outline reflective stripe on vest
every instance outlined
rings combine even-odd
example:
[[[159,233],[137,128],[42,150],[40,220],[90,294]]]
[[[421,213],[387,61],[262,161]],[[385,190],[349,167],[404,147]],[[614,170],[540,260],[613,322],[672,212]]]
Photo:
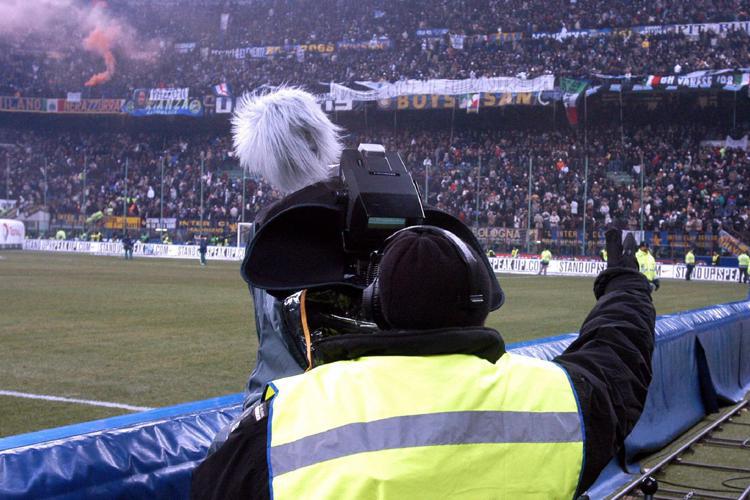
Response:
[[[574,393],[564,370],[552,363],[505,353],[495,366],[475,356],[453,355],[423,357],[368,357],[321,366],[305,374],[274,381],[269,424],[269,471],[274,499],[306,497],[310,498],[409,497],[520,497],[571,498],[577,486],[583,457],[582,426]]]

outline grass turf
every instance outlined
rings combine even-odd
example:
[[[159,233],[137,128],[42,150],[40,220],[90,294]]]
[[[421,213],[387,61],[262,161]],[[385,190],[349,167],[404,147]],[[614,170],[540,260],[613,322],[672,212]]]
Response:
[[[210,262],[204,269],[196,261],[149,259],[128,260],[80,255],[0,251],[0,381],[0,390],[6,390],[158,407],[241,391],[254,362],[257,345],[250,297],[239,273],[239,263]],[[491,315],[486,324],[500,331],[509,343],[576,331],[593,304],[592,278],[533,277],[504,275],[499,278],[508,298],[504,307]],[[110,416],[125,411],[81,405],[0,397],[0,436]],[[747,295],[747,286],[730,283],[664,281],[661,290],[654,295],[657,313],[661,314],[741,299]]]

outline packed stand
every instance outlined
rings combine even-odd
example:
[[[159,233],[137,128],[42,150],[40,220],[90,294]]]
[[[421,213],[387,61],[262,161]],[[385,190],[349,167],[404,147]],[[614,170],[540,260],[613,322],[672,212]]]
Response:
[[[412,130],[353,133],[347,139],[351,147],[361,142],[382,142],[388,150],[398,150],[421,189],[429,193],[429,202],[458,216],[469,225],[525,229],[529,227],[554,240],[565,231],[580,231],[585,213],[587,233],[602,230],[613,220],[639,230],[641,217],[640,160],[644,159],[644,229],[677,232],[714,232],[723,227],[742,233],[750,232],[750,179],[750,159],[746,151],[698,145],[709,133],[703,128],[677,126],[644,128],[621,135],[620,129],[602,129],[589,134],[589,185],[584,204],[584,139],[574,132],[480,131],[441,132]],[[56,135],[5,131],[2,142],[17,144],[3,149],[10,199],[18,199],[20,212],[27,213],[45,204],[44,183],[47,179],[46,203],[52,214],[123,214],[125,158],[129,166],[126,208],[128,215],[150,218],[200,219],[200,164],[203,157],[204,220],[212,224],[242,221],[242,183],[227,137],[194,136],[176,137],[166,141],[122,134]],[[252,221],[258,211],[282,195],[261,180],[246,178],[244,221]],[[164,170],[164,211],[161,206],[162,163]],[[529,167],[531,171],[531,192],[529,188]]]
[[[749,19],[747,1],[648,2],[560,1],[556,7],[536,1],[490,2],[435,3],[422,1],[409,3],[328,1],[327,2],[262,2],[247,6],[193,8],[195,15],[177,15],[176,8],[183,14],[185,6],[140,5],[138,9],[125,5],[120,11],[144,37],[144,46],[156,49],[150,56],[115,50],[117,69],[111,81],[91,88],[82,84],[104,65],[99,56],[81,49],[81,42],[51,50],[47,40],[1,41],[0,50],[0,94],[46,97],[64,97],[68,91],[83,91],[85,97],[125,98],[136,88],[163,87],[190,87],[193,95],[209,94],[214,84],[227,82],[237,94],[267,84],[295,83],[311,86],[332,81],[350,83],[360,80],[396,80],[408,78],[465,78],[487,76],[510,76],[533,77],[543,74],[584,77],[596,74],[631,75],[682,73],[695,70],[750,67],[750,37],[744,30],[718,35],[708,31],[696,39],[681,34],[651,35],[617,32],[607,36],[531,39],[529,33],[565,29],[623,27],[645,24],[741,20]],[[373,40],[384,36],[393,43],[391,50],[338,50],[332,53],[286,51],[267,59],[241,59],[213,54],[211,50],[255,46]],[[453,34],[467,34],[462,50],[453,47],[449,35],[418,39],[415,31],[425,28],[447,28]],[[486,36],[498,32],[522,31],[525,39],[498,44]],[[194,42],[197,46],[189,53],[179,53],[172,44]],[[226,31],[221,29],[220,15],[229,12]]]
[[[186,138],[154,139],[146,135],[106,134],[42,134],[5,130],[0,136],[0,141],[6,145],[0,151],[6,171],[2,171],[4,182],[0,183],[0,192],[16,200],[19,214],[28,214],[47,205],[53,219],[62,214],[89,216],[100,211],[105,215],[124,215],[151,218],[201,219],[201,163],[203,163],[203,219],[214,226],[219,222],[239,222],[242,218],[242,176],[236,176],[236,163],[232,162],[228,137],[191,136]],[[270,186],[261,180],[247,176],[245,188],[245,219],[252,222],[257,212],[279,196]],[[162,167],[164,204],[161,210],[162,180]],[[125,179],[126,163],[128,183]]]
[[[497,32],[557,32],[563,30],[622,28],[643,25],[743,21],[750,20],[750,3],[746,0],[698,0],[691,2],[672,0],[463,0],[457,3],[446,0],[416,0],[405,3],[392,0],[368,0],[353,2],[342,0],[264,0],[241,4],[211,5],[205,1],[192,4],[187,0],[179,3],[139,2],[136,9],[126,1],[112,7],[117,14],[128,19],[138,31],[181,41],[204,41],[214,46],[273,45],[288,43],[329,42],[344,40],[365,40],[384,35],[394,39],[411,36],[419,28],[446,28],[455,33],[482,35]],[[219,19],[222,13],[230,14],[224,30]],[[190,9],[190,16],[184,16],[186,8]]]

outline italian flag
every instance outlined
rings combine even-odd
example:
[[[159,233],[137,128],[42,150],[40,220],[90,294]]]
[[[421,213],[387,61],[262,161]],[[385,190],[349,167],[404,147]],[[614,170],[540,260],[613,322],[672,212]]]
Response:
[[[659,85],[661,80],[661,76],[657,75],[649,75],[646,80],[646,85],[651,87],[655,87]]]
[[[579,120],[577,106],[578,100],[588,85],[588,81],[577,80],[570,78],[561,78],[560,85],[561,89],[563,92],[563,102],[568,120],[570,125],[575,126],[578,124]]]
[[[466,107],[467,113],[478,113],[480,105],[480,96],[481,95],[478,93],[467,95],[466,103]]]

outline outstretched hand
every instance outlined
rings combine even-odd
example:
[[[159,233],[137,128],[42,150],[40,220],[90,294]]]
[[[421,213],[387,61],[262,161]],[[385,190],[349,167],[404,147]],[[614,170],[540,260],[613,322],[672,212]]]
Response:
[[[635,239],[632,233],[628,234],[623,243],[622,236],[622,231],[617,229],[610,229],[605,232],[606,248],[608,258],[607,265],[608,268],[627,268],[637,270],[639,269],[638,263],[635,257],[635,253],[637,247]]]

